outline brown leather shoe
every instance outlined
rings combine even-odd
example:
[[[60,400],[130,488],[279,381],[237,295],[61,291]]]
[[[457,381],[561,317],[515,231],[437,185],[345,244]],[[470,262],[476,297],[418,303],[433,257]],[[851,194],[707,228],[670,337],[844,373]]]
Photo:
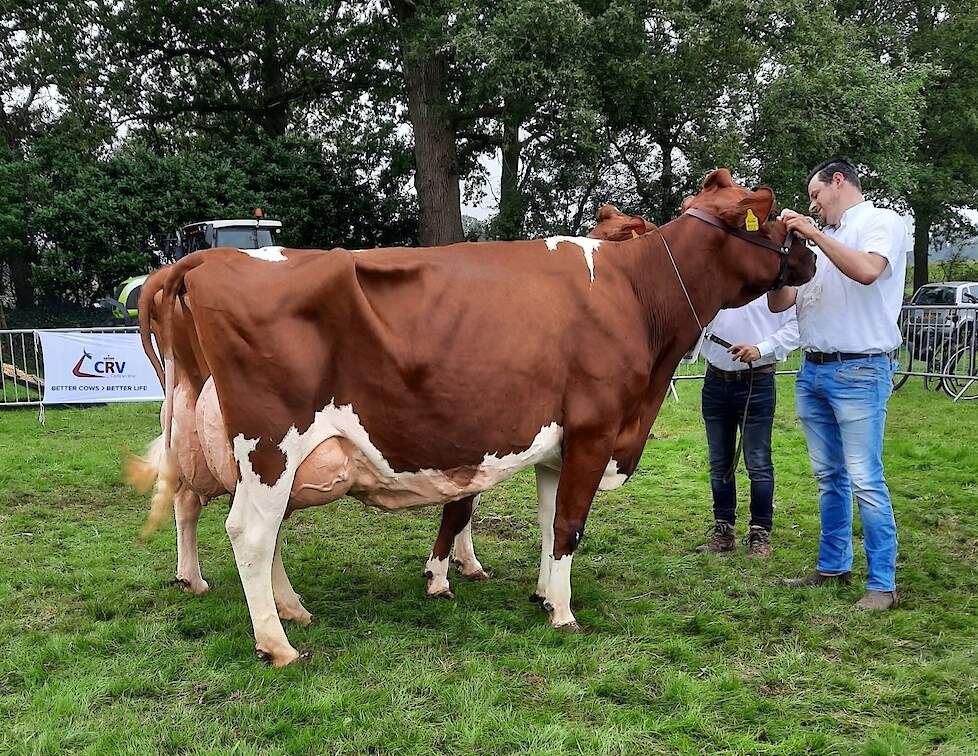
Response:
[[[838,574],[824,574],[816,570],[806,577],[794,579],[783,578],[781,582],[784,586],[795,588],[800,588],[815,587],[835,582],[848,586],[851,581],[851,573],[847,572]]]
[[[766,560],[772,555],[773,551],[770,541],[770,532],[761,526],[755,525],[751,525],[747,535],[744,540],[747,548],[747,557],[755,559]]]
[[[722,520],[716,520],[712,530],[707,532],[712,534],[710,540],[706,543],[696,547],[696,553],[721,553],[733,551],[736,547],[736,542],[735,529],[733,524]]]
[[[898,596],[896,591],[883,591],[867,590],[863,597],[855,604],[855,608],[860,611],[886,611],[898,607]]]

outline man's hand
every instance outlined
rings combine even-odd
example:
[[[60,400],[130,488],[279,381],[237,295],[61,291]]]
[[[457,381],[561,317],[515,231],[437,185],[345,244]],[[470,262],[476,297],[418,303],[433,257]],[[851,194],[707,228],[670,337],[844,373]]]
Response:
[[[728,350],[734,360],[738,360],[748,364],[760,358],[760,353],[757,347],[753,345],[743,344],[733,344]]]
[[[806,239],[814,240],[823,233],[817,227],[813,218],[802,215],[790,209],[783,209],[779,217],[786,225],[789,231],[793,231],[798,235]]]

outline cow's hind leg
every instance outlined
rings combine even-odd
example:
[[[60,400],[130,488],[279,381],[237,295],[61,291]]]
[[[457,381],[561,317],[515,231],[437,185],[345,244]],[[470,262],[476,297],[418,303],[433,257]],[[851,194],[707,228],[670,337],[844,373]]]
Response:
[[[538,520],[541,531],[541,555],[540,566],[536,590],[530,597],[530,601],[543,607],[547,599],[554,542],[554,521],[557,490],[560,473],[548,467],[539,465],[535,467],[538,505]]]
[[[472,537],[472,518],[479,504],[480,495],[476,495],[473,500],[469,517],[461,531],[455,536],[452,561],[463,576],[473,580],[484,580],[490,578],[490,573],[485,570],[475,555]]]
[[[202,578],[199,563],[197,533],[199,517],[205,500],[183,484],[174,499],[174,513],[177,535],[177,558],[176,583],[182,586],[185,591],[198,595],[205,593],[209,588],[208,583]]]
[[[257,441],[248,441],[239,435],[234,442],[234,451],[241,475],[226,524],[253,625],[257,653],[278,668],[298,659],[299,654],[290,644],[280,621],[273,594],[272,569],[279,531],[287,506],[295,469],[281,466],[282,454],[276,449],[256,449]],[[253,464],[261,469],[279,471],[278,480],[271,486],[265,484],[254,470]]]
[[[313,617],[302,605],[300,596],[293,589],[282,562],[281,549],[284,536],[280,528],[272,564],[272,590],[278,615],[281,619],[293,621],[307,627],[312,621]]]
[[[426,592],[430,596],[449,599],[453,597],[447,578],[450,552],[455,539],[470,520],[473,506],[473,495],[446,503],[443,509],[441,524],[434,546],[425,566],[424,576],[427,580]]]

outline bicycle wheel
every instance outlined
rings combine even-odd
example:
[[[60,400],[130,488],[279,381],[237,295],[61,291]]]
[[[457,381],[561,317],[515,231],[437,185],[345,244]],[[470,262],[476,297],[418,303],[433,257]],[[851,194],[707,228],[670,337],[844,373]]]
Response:
[[[978,357],[973,346],[968,345],[954,352],[944,365],[943,371],[945,375],[941,381],[941,386],[945,392],[955,400],[971,400],[978,399]]]
[[[905,368],[901,371],[900,366],[894,371],[892,376],[893,384],[893,391],[900,389],[906,382],[910,376],[909,374],[912,369],[913,357],[912,352],[908,349],[906,357],[906,363]],[[897,352],[893,357],[894,361],[899,361],[899,354]]]

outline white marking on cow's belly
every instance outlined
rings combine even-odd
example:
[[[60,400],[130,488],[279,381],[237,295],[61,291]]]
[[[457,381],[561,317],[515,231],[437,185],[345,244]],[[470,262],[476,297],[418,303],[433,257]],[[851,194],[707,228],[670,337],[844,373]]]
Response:
[[[562,435],[562,427],[555,422],[541,428],[527,449],[499,456],[494,452],[486,452],[480,463],[446,470],[425,469],[415,472],[396,472],[373,442],[351,405],[335,406],[332,402],[316,414],[313,423],[300,435],[293,426],[279,445],[287,460],[287,469],[295,469],[325,440],[336,437],[345,438],[354,449],[350,461],[354,481],[348,493],[368,504],[389,510],[426,504],[440,504],[483,491],[507,479],[526,467],[541,463],[559,466]],[[239,434],[234,441],[235,457],[240,465],[257,443]]]
[[[597,239],[582,237],[556,236],[550,237],[545,240],[547,246],[550,251],[555,251],[559,243],[564,242],[572,243],[581,249],[590,274],[590,281],[592,285],[595,279],[594,270],[594,263],[593,256],[601,244],[601,240]]]
[[[256,249],[241,249],[240,251],[254,258],[270,262],[276,262],[287,261],[288,258],[282,253],[283,246],[270,246]]]
[[[605,491],[613,490],[621,486],[627,481],[628,477],[626,474],[618,472],[618,464],[616,460],[612,459],[607,466],[598,487],[598,490]]]

